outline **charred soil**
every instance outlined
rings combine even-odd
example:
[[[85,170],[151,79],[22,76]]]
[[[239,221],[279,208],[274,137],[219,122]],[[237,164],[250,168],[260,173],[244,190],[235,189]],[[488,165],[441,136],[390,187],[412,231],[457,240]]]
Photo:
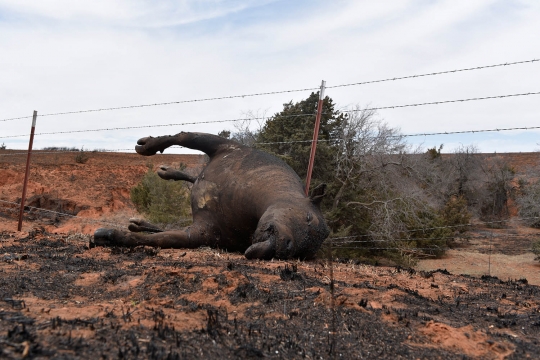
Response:
[[[452,275],[445,271],[419,272],[409,269],[371,266],[349,263],[263,261],[248,261],[241,255],[213,249],[183,250],[162,250],[151,248],[87,248],[88,236],[48,234],[43,228],[36,228],[28,233],[1,232],[2,257],[0,265],[0,357],[9,359],[50,357],[59,359],[132,358],[168,359],[193,358],[321,358],[457,358],[511,359],[534,358],[540,351],[540,288],[521,281],[504,281],[486,276],[479,278]]]

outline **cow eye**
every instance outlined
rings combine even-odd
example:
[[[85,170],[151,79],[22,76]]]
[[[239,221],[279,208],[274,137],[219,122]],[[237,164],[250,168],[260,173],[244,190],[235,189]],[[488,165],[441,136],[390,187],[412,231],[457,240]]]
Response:
[[[312,214],[308,212],[307,215],[307,221],[310,222],[313,218]]]

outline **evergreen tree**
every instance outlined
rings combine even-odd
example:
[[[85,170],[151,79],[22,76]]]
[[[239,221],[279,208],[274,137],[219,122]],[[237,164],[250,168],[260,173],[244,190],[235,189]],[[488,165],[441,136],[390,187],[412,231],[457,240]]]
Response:
[[[305,179],[308,166],[319,97],[318,93],[312,93],[308,98],[296,103],[291,102],[284,104],[284,109],[268,120],[259,134],[259,147],[280,157],[294,169],[301,178]],[[330,182],[334,179],[332,172],[336,149],[332,144],[337,140],[340,127],[346,116],[335,110],[333,100],[327,96],[323,101],[323,106],[315,161],[314,165],[312,185],[316,186],[319,182]]]

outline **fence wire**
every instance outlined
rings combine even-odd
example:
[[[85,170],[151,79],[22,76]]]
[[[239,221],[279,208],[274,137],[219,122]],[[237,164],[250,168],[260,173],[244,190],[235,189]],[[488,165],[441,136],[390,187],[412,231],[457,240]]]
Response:
[[[330,238],[326,240],[332,248],[337,249],[371,250],[397,250],[402,252],[435,251],[445,251],[451,249],[451,248],[443,246],[423,247],[368,247],[342,246],[355,242],[351,241],[344,244],[334,241],[338,238]],[[86,222],[101,223],[116,227],[125,229],[125,225],[102,220],[84,218],[75,215],[63,213],[51,210],[29,206],[24,207],[31,209],[24,212],[30,212],[31,210],[52,213],[56,215],[79,219]],[[539,237],[532,234],[526,235],[500,234],[499,238],[519,237],[523,238],[534,237]],[[397,242],[405,239],[390,239],[386,240],[379,240],[365,241],[368,242]],[[414,238],[406,240],[410,242],[425,240],[436,240],[438,239],[421,238]],[[491,236],[474,236],[474,240],[483,239],[487,239]],[[0,200],[3,203],[19,206],[20,204],[12,202],[2,201]],[[12,207],[8,207],[4,205],[0,205],[0,207],[15,209]],[[150,230],[163,231],[160,229],[146,228]],[[439,239],[450,239],[454,237],[448,237]],[[522,251],[526,249],[518,249],[516,251]],[[494,235],[490,238],[496,238]]]
[[[165,127],[178,126],[193,125],[215,123],[238,122],[243,121],[247,121],[249,122],[259,120],[264,120],[270,117],[255,117],[253,118],[242,118],[219,120],[200,121],[194,122],[173,123],[133,126],[95,129],[73,130],[57,132],[35,133],[35,135],[49,135],[64,134],[77,133],[92,132],[109,131],[124,130],[135,129],[148,128]],[[315,116],[317,114],[297,114],[293,115],[289,115],[281,116],[282,118]],[[29,134],[23,134],[19,135],[1,136],[0,135],[0,139],[5,138],[27,137]]]
[[[484,129],[470,130],[448,131],[441,132],[423,133],[403,134],[386,136],[386,138],[392,139],[410,137],[433,136],[463,134],[468,133],[474,134],[477,133],[493,132],[508,131],[516,131],[520,130],[524,131],[533,130],[540,130],[540,126],[534,126],[530,127],[518,127],[504,128]],[[295,141],[269,142],[255,143],[255,145],[268,145],[277,144],[300,143],[310,143],[314,140],[297,140]],[[339,142],[343,141],[343,139],[318,139],[317,142]],[[368,138],[376,138],[374,137],[365,137]]]
[[[465,233],[461,235],[447,236],[443,237],[429,238],[410,238],[388,239],[357,240],[347,240],[351,237],[342,237],[330,238],[328,239],[338,245],[341,244],[367,243],[390,242],[404,242],[427,241],[452,240],[457,238],[468,239],[468,237]],[[492,235],[474,236],[474,239],[506,238],[540,238],[540,234],[509,234],[493,233]],[[355,237],[361,237],[360,235]]]
[[[48,135],[65,134],[78,133],[122,130],[133,129],[177,126],[192,125],[218,123],[245,121],[263,120],[271,117],[262,118],[258,117],[256,118],[245,118],[218,120],[178,123],[161,124],[134,126],[107,128],[76,130],[53,132],[37,133],[34,135]],[[355,110],[345,110],[344,113],[349,112],[356,112],[389,109],[416,107],[431,105],[440,105],[444,104],[486,100],[535,95],[539,95],[540,92],[530,92],[528,93],[512,94],[462,99],[419,103],[368,108]],[[0,139],[23,137],[28,137],[27,133],[18,135],[0,136]],[[315,114],[299,114],[297,115],[293,115],[279,116],[282,117],[290,117],[315,116]],[[427,136],[430,134],[412,134],[407,136]],[[457,132],[451,132],[455,134],[469,132],[482,132],[478,130],[473,131]],[[509,129],[493,129],[489,131],[498,131],[507,130]],[[433,135],[451,134],[449,133],[434,133]],[[517,129],[533,129],[531,128],[514,128]],[[400,137],[401,135],[393,137]]]
[[[123,227],[116,223],[110,222],[103,220],[85,218],[78,216],[70,214],[55,211],[47,209],[36,207],[25,205],[24,208],[24,212],[29,212],[30,210],[39,211],[43,212],[50,213],[60,216],[75,218],[81,219],[85,221],[96,223],[101,223],[110,225],[116,227]],[[17,209],[20,207],[20,203],[6,201],[4,200],[0,200],[0,203],[2,203],[16,206],[16,208],[5,206],[0,205],[0,207],[6,208]],[[25,209],[28,208],[29,210]]]
[[[521,64],[538,62],[540,59],[532,59],[534,60],[518,61],[519,62],[504,63],[492,65],[480,66],[460,69],[443,71],[428,73],[413,75],[404,76],[400,77],[388,78],[380,80],[367,81],[354,83],[331,86],[326,87],[327,89],[332,88],[336,88],[353,86],[371,84],[375,83],[388,82],[400,80],[411,79],[431,76],[438,75],[455,73],[478,70],[491,68],[502,67]]]
[[[472,223],[453,225],[434,227],[423,228],[407,229],[402,230],[401,232],[406,233],[427,231],[436,230],[449,229],[453,229],[471,227],[482,225],[499,225],[503,224],[508,223],[508,219],[506,220],[487,221],[483,221],[480,223]],[[368,234],[362,235],[357,235],[338,237],[333,238],[334,240],[351,239],[367,237],[373,236]],[[517,217],[511,218],[515,221],[523,221],[540,219],[540,216],[535,216],[533,217],[522,217],[524,218]],[[422,240],[427,240],[430,238],[425,238]]]
[[[469,98],[465,99],[449,100],[430,102],[418,103],[412,104],[398,105],[379,107],[368,108],[364,109],[352,110],[347,110],[343,112],[354,112],[369,111],[389,109],[403,108],[424,106],[431,105],[439,105],[444,104],[465,102],[485,100],[496,99],[525,96],[536,95],[540,94],[540,92],[529,92],[525,93],[502,95],[492,96]]]
[[[447,240],[454,239],[459,236],[452,236],[433,238],[381,239],[359,240],[350,240],[352,239],[364,237],[373,235],[356,235],[358,236],[335,237],[331,237],[327,239],[334,247],[342,249],[359,249],[382,250],[396,249],[403,250],[409,250],[413,249],[420,250],[444,250],[445,248],[436,246],[428,248],[391,248],[387,247],[383,248],[377,247],[348,247],[344,245],[359,243],[381,243],[386,242],[391,243],[425,241]],[[55,215],[78,219],[89,222],[107,224],[119,228],[124,228],[127,226],[99,219],[93,219],[42,208],[30,206],[26,205],[24,211],[29,212],[32,210],[55,214]],[[515,237],[526,238],[540,238],[540,234],[527,234],[523,235],[515,234],[507,234],[491,233],[493,234],[482,236],[475,236],[474,239],[505,238],[511,238]],[[450,228],[454,228],[458,226],[489,225],[496,223],[507,222],[502,220],[498,221],[483,222],[480,224],[469,224],[453,226],[447,226],[432,228],[426,228],[404,231],[405,232]],[[16,206],[16,208],[4,205],[0,205],[1,208],[19,209],[20,203],[6,201],[0,199],[0,203]],[[518,218],[515,220],[524,220],[539,219],[540,217],[532,217],[528,218]],[[162,231],[161,229],[154,229],[146,227],[148,230]]]
[[[126,225],[111,222],[104,220],[96,219],[92,219],[71,214],[56,211],[42,208],[25,205],[24,208],[24,212],[29,212],[33,210],[35,211],[39,211],[54,214],[58,216],[61,216],[78,219],[84,221],[96,223],[100,223],[110,225],[119,228],[126,228]],[[20,206],[20,203],[5,201],[0,199],[0,203],[15,205],[19,210]],[[147,227],[149,226],[142,226],[146,229],[151,230],[158,232],[164,231],[162,229]],[[14,209],[13,207],[9,207],[5,205],[0,205],[0,207]],[[190,220],[192,219],[177,219],[180,221]]]
[[[287,90],[264,92],[216,97],[166,102],[144,104],[124,106],[71,111],[63,112],[49,113],[38,115],[41,117],[55,116],[84,113],[98,112],[118,110],[151,107],[182,104],[185,103],[192,103],[231,99],[271,95],[289,93],[311,91],[319,91],[317,87]],[[419,78],[447,74],[479,70],[500,67],[505,67],[522,64],[538,62],[540,59],[511,62],[458,69],[412,75],[359,82],[330,86],[325,87],[328,89],[347,87],[370,84],[376,83],[391,82],[401,80]],[[0,120],[2,122],[18,120],[32,118],[32,116],[23,116],[19,117],[9,118]]]
[[[113,149],[84,150],[56,150],[52,151],[36,150],[32,150],[32,156],[36,155],[40,155],[70,153],[78,153],[82,152],[87,153],[124,153],[127,151],[133,151],[129,154],[136,154],[134,146],[133,148]],[[16,156],[27,155],[29,151],[23,151],[19,152],[6,154],[0,154],[0,157],[5,156]],[[168,148],[176,149],[190,149],[182,146],[175,145]],[[172,155],[187,155],[185,154],[169,154]],[[13,150],[19,150],[18,148]]]
[[[522,127],[488,129],[469,130],[448,131],[429,133],[403,134],[399,135],[392,135],[385,137],[391,139],[410,137],[430,136],[464,134],[472,134],[490,132],[528,130],[540,130],[540,126],[532,126],[526,127],[522,126]],[[313,139],[309,140],[301,140],[279,141],[262,142],[252,143],[257,146],[264,145],[294,144],[307,143],[312,143]],[[130,149],[110,149],[88,150],[83,150],[87,152],[107,152],[130,151],[135,151],[135,147]],[[78,152],[82,150],[57,150],[49,152],[45,152],[38,150],[33,150],[40,154],[45,154],[65,152]],[[341,139],[317,139],[317,142],[339,142],[344,141]],[[18,153],[6,154],[0,154],[0,156],[12,156],[28,154],[28,151],[22,151]],[[187,148],[183,146],[175,145],[168,148]],[[43,133],[35,135],[47,135],[47,133]],[[20,137],[24,135],[16,135],[16,137]]]
[[[363,248],[355,247],[337,247],[333,246],[333,248],[342,249],[366,250],[392,250],[409,251],[413,252],[418,250],[423,251],[446,251],[450,249],[451,248],[445,247],[440,247],[422,248],[418,248],[396,247],[361,247]]]
[[[38,155],[66,153],[76,153],[85,152],[90,153],[94,151],[92,150],[68,150],[48,151],[32,150],[32,155]],[[0,154],[0,156],[14,156],[27,155],[29,151],[25,151],[21,152],[6,154]],[[118,151],[122,151],[133,150],[135,149],[113,149],[109,150],[105,150],[95,151],[98,152],[108,152],[113,153]]]

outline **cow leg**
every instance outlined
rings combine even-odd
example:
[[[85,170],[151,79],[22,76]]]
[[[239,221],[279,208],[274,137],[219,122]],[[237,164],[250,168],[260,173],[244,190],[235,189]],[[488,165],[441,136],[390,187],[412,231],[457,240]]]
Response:
[[[148,246],[164,248],[196,248],[203,246],[218,247],[220,238],[219,232],[214,229],[210,226],[198,224],[194,224],[181,230],[165,231],[152,234],[143,234],[135,232],[129,232],[112,229],[102,228],[95,231],[94,237],[90,242],[89,247],[92,248],[98,246],[123,246],[127,247],[144,246]]]
[[[162,232],[164,231],[157,226],[142,219],[135,218],[131,218],[129,219],[130,225],[129,223],[128,229],[132,232],[146,232],[155,233]]]
[[[155,155],[158,151],[162,153],[167,148],[174,145],[184,146],[185,147],[202,151],[211,157],[222,147],[227,145],[236,146],[240,146],[238,143],[215,135],[200,133],[182,132],[171,136],[147,137],[139,139],[135,148],[138,153],[145,156],[150,156]]]
[[[179,170],[176,170],[170,167],[163,165],[161,165],[159,171],[158,169],[157,173],[162,179],[166,180],[170,180],[181,181],[179,180],[187,181],[193,183],[196,181],[196,177],[194,177],[190,175]]]

